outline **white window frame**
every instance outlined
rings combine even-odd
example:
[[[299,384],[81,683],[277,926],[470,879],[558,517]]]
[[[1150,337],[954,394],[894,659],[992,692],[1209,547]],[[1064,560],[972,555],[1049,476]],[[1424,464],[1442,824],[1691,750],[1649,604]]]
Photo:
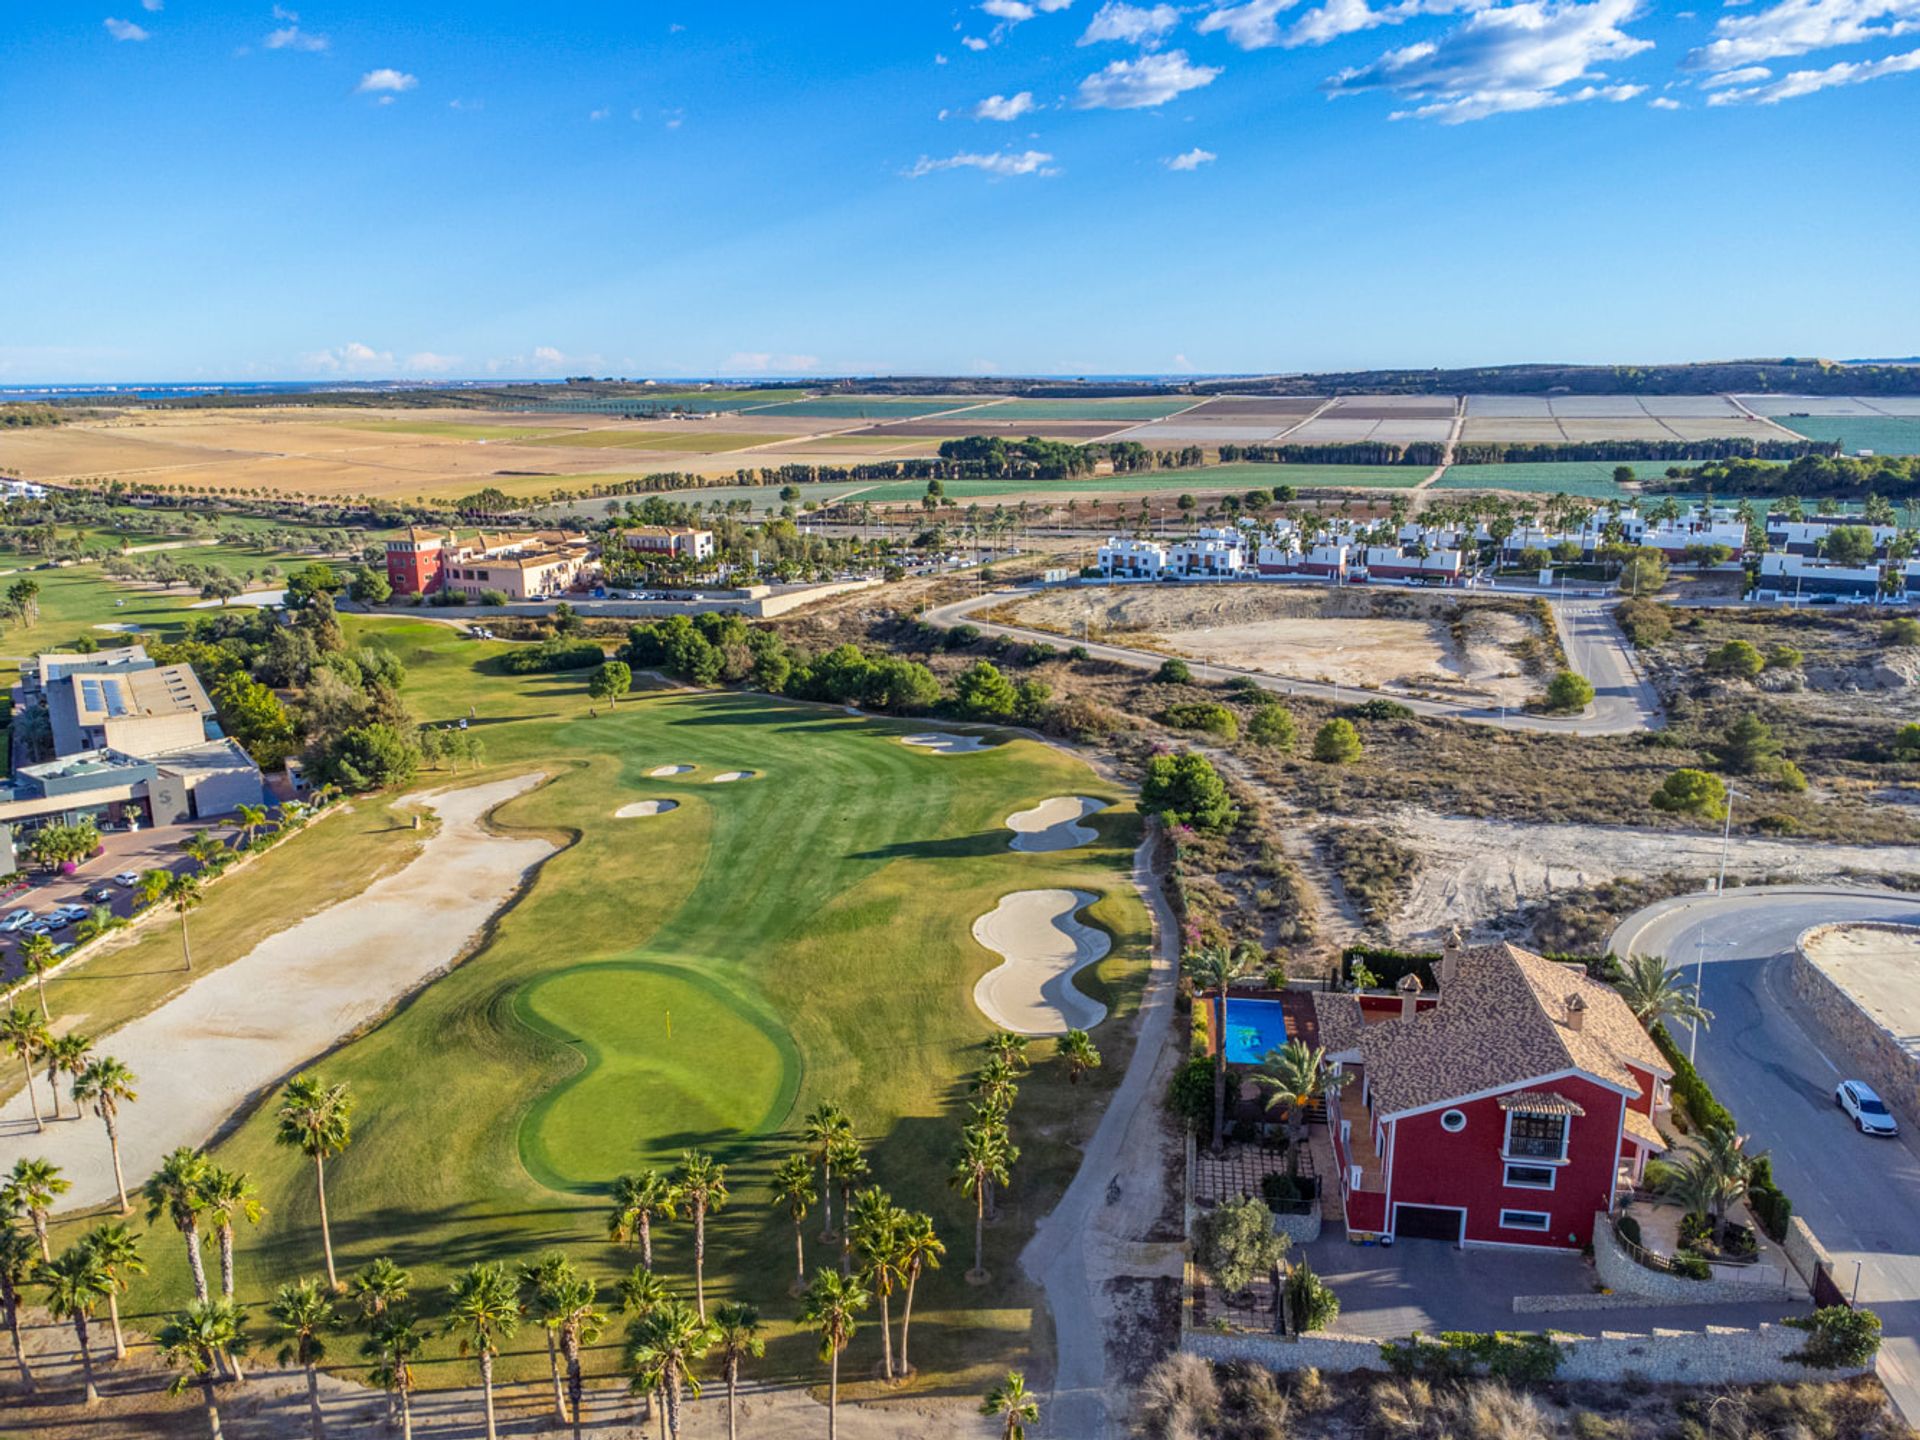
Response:
[[[1570,1144],[1572,1116],[1563,1113],[1558,1116],[1562,1123],[1561,1150],[1558,1157],[1547,1157],[1515,1155],[1511,1149],[1513,1119],[1516,1115],[1530,1112],[1508,1110],[1506,1114],[1501,1153],[1503,1160],[1546,1165],[1564,1165],[1568,1163]]]
[[[1539,1234],[1548,1234],[1552,1232],[1553,1218],[1550,1212],[1546,1212],[1506,1209],[1500,1211],[1499,1228]],[[1542,1223],[1538,1225],[1524,1223],[1515,1223],[1515,1217],[1538,1217]]]
[[[1559,1169],[1551,1164],[1539,1161],[1510,1160],[1505,1162],[1503,1180],[1504,1188],[1516,1188],[1545,1191],[1550,1191],[1556,1188]],[[1514,1169],[1544,1170],[1547,1178],[1544,1184],[1531,1181],[1515,1180],[1513,1176]]]

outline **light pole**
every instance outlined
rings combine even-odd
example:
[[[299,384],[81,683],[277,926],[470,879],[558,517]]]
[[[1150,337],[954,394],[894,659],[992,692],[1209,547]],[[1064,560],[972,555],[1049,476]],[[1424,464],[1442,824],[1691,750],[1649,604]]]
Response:
[[[1723,895],[1730,840],[1730,826],[1734,798],[1749,798],[1742,792],[1728,788],[1726,813],[1723,825],[1723,844],[1718,878],[1715,891],[1716,896]],[[1705,922],[1697,932],[1694,1004],[1699,1005],[1703,996],[1704,978]],[[1701,1023],[1696,1017],[1691,1023],[1688,1057],[1690,1066],[1694,1062]]]

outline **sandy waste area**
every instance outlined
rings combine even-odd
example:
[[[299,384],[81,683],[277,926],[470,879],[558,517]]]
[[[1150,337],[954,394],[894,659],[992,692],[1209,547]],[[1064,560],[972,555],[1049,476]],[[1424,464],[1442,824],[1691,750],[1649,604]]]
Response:
[[[689,764],[664,764],[653,768],[647,772],[651,778],[664,778],[691,773],[695,767]]]
[[[494,835],[482,824],[488,811],[536,786],[545,777],[535,774],[413,797],[436,812],[442,825],[404,869],[262,941],[249,954],[198,980],[159,1008],[103,1038],[98,1049],[126,1063],[138,1078],[139,1099],[120,1120],[122,1158],[129,1185],[141,1182],[175,1146],[203,1144],[252,1093],[276,1082],[342,1036],[381,1016],[393,1003],[454,962],[518,886],[526,872],[554,850],[545,839]],[[97,1120],[63,1121],[36,1135],[24,1091],[0,1109],[0,1168],[27,1154],[55,1162],[73,1183],[64,1208],[92,1206],[113,1197],[113,1175],[105,1133]]]
[[[925,733],[902,737],[903,744],[941,754],[973,753],[990,747],[979,737],[972,735]]]
[[[1018,851],[1040,853],[1076,848],[1097,839],[1096,829],[1078,822],[1109,807],[1106,802],[1075,796],[1051,798],[1030,809],[1014,813],[1007,818],[1007,827],[1015,833],[1008,848]]]
[[[1004,895],[994,910],[976,920],[972,933],[981,945],[1003,956],[1003,963],[979,979],[974,991],[975,1004],[990,1020],[1007,1030],[1032,1035],[1062,1034],[1073,1028],[1090,1029],[1106,1017],[1106,1006],[1084,995],[1072,983],[1072,975],[1105,957],[1111,947],[1106,933],[1079,920],[1077,912],[1099,898],[1081,890],[1043,889]]]
[[[667,813],[679,808],[679,801],[667,799],[637,801],[627,804],[614,812],[614,817],[619,819],[651,817]]]
[[[710,783],[717,784],[733,783],[753,778],[758,773],[750,770],[739,770],[720,773],[713,777]]]

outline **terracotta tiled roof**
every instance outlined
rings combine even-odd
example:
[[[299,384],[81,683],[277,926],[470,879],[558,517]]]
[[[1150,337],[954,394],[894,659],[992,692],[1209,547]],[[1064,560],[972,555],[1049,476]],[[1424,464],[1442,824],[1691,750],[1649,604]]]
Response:
[[[1311,996],[1318,1023],[1320,1044],[1329,1056],[1361,1050],[1361,1033],[1366,1028],[1358,997],[1347,993],[1314,992]]]
[[[1549,1091],[1517,1091],[1501,1097],[1498,1103],[1502,1110],[1532,1114],[1583,1117],[1586,1112],[1578,1103],[1565,1096]]]
[[[1507,943],[1467,950],[1452,987],[1442,986],[1438,1005],[1411,1018],[1367,1028],[1360,1040],[1376,1114],[1383,1116],[1518,1084],[1543,1075],[1576,1070],[1636,1093],[1640,1087],[1627,1064],[1661,1075],[1670,1073],[1655,1046],[1616,992],[1577,969],[1552,962]]]
[[[1664,1152],[1668,1147],[1666,1142],[1649,1116],[1637,1110],[1628,1109],[1625,1114],[1625,1130],[1628,1137],[1638,1141],[1654,1152]]]

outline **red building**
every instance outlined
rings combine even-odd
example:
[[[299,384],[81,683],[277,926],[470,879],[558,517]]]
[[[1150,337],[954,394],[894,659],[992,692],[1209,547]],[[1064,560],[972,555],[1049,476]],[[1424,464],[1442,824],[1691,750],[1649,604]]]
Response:
[[[386,562],[388,579],[394,594],[426,594],[438,591],[444,580],[446,568],[446,535],[411,526],[402,536],[386,541]]]
[[[1437,1004],[1421,1003],[1417,980],[1405,982],[1401,1000],[1328,993],[1314,996],[1321,1042],[1335,1068],[1352,1077],[1329,1103],[1329,1120],[1349,1234],[1355,1237],[1445,1238],[1465,1245],[1583,1247],[1591,1238],[1595,1213],[1611,1210],[1619,1185],[1637,1180],[1647,1158],[1665,1148],[1652,1116],[1666,1102],[1671,1069],[1616,991],[1584,973],[1508,944],[1466,949],[1454,938],[1440,960]]]

